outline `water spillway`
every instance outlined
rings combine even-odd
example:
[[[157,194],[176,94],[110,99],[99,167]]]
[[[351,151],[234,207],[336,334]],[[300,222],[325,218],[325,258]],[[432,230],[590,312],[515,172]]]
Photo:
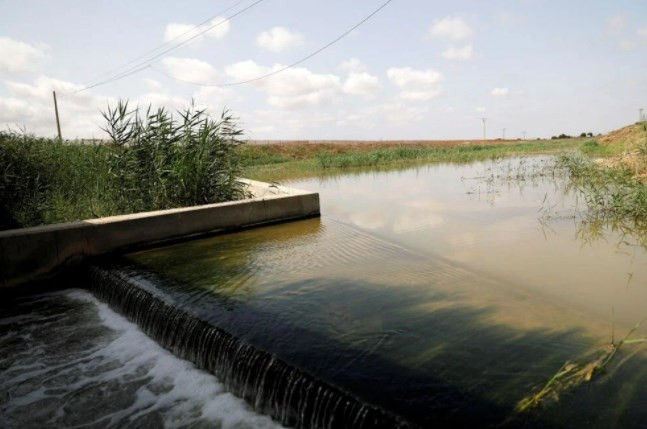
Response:
[[[374,428],[409,427],[403,421],[377,408],[361,402],[351,395],[326,383],[262,350],[255,348],[213,325],[206,322],[175,305],[167,298],[129,276],[123,267],[92,266],[88,268],[92,292],[139,326],[146,333],[175,354],[218,376],[230,390],[252,404],[256,410],[272,416],[282,423],[293,427],[324,428]]]
[[[441,260],[416,253],[339,221],[314,219],[219,236],[131,254],[95,265],[90,269],[92,292],[139,325],[165,348],[211,372],[256,409],[291,427],[416,427],[474,425],[489,427],[520,424],[513,414],[517,402],[547,380],[565,361],[595,349],[597,338],[573,325],[595,327],[600,323],[564,309],[531,292],[527,293]],[[552,427],[557,418],[564,418],[561,406],[558,415],[521,415],[522,423],[534,427]]]
[[[73,284],[62,279],[58,285],[68,287],[59,291],[21,296],[4,296],[0,303],[0,422],[1,428],[84,427],[121,428],[145,428],[158,427],[175,428],[198,427],[280,429],[280,425],[269,418],[254,412],[244,401],[230,393],[216,377],[175,356],[146,335],[135,325],[116,313],[86,290],[70,288]]]

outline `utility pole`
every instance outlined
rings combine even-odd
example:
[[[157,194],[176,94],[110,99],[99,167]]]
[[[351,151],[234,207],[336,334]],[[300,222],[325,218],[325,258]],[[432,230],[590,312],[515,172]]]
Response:
[[[61,142],[62,141],[62,137],[60,123],[58,108],[57,104],[57,100],[55,91],[53,91],[54,108],[55,108],[56,121],[58,134],[58,138]]]
[[[645,120],[645,118],[643,114],[643,110],[645,109],[641,108],[637,110],[639,110],[639,122],[643,122],[641,121]]]
[[[506,128],[503,128],[502,131],[502,139],[505,140],[505,134]]]
[[[523,139],[525,142],[526,138],[526,131],[523,131]]]
[[[483,140],[486,140],[486,126],[487,118],[482,118],[483,126]]]

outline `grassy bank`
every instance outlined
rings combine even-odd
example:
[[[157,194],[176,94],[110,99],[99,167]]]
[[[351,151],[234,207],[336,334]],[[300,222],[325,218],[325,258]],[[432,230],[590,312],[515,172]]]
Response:
[[[611,166],[600,165],[587,158],[572,154],[559,156],[556,164],[557,168],[565,170],[569,177],[571,186],[575,187],[583,197],[588,209],[589,221],[611,221],[629,218],[643,223],[647,222],[647,186],[635,175],[635,171],[622,164]]]
[[[106,130],[113,140],[107,144],[89,145],[8,133],[0,133],[0,229],[7,229],[122,214],[225,201],[243,197],[244,190],[237,180],[241,172],[238,153],[240,131],[236,128],[234,119],[226,114],[215,120],[208,117],[202,110],[189,109],[175,118],[164,110],[150,111],[131,110],[125,102],[105,112]]]
[[[239,149],[244,175],[258,180],[278,181],[294,178],[346,171],[350,168],[373,167],[383,167],[396,168],[404,166],[437,162],[451,162],[462,163],[523,154],[554,153],[578,148],[582,144],[581,140],[511,142],[480,144],[396,144],[390,145],[379,143],[329,144],[290,143],[267,145],[247,145]]]

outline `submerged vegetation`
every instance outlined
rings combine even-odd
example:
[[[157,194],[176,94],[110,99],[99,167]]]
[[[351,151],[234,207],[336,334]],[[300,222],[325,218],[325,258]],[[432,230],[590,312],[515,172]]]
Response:
[[[595,376],[604,371],[623,346],[633,344],[641,344],[647,342],[647,338],[630,338],[639,329],[644,320],[636,324],[620,341],[616,342],[613,329],[611,342],[606,344],[593,354],[572,362],[568,361],[555,373],[539,391],[524,398],[518,402],[515,411],[519,413],[527,412],[551,402],[559,401],[560,395],[576,388],[583,383],[592,381]]]
[[[127,102],[120,102],[113,108],[109,107],[103,114],[106,120],[106,129],[112,142],[93,145],[39,138],[10,132],[0,134],[0,229],[30,226],[89,218],[217,202],[241,198],[245,192],[242,184],[237,181],[241,169],[237,150],[242,132],[236,126],[235,119],[225,111],[219,119],[212,119],[204,111],[192,107],[174,116],[164,109],[140,111],[136,108],[130,109]]]

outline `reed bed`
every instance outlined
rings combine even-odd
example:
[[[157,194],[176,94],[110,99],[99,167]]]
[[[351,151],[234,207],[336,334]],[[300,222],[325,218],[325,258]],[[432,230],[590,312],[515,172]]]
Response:
[[[119,102],[114,108],[109,106],[103,114],[106,121],[104,130],[112,137],[109,143],[85,144],[48,139],[10,132],[0,132],[0,230],[137,212],[211,203],[238,199],[245,196],[244,186],[237,180],[242,169],[236,148],[242,144],[242,131],[237,128],[235,118],[225,111],[219,118],[213,119],[205,111],[191,107],[174,115],[164,109],[152,110],[130,109],[127,102]]]

